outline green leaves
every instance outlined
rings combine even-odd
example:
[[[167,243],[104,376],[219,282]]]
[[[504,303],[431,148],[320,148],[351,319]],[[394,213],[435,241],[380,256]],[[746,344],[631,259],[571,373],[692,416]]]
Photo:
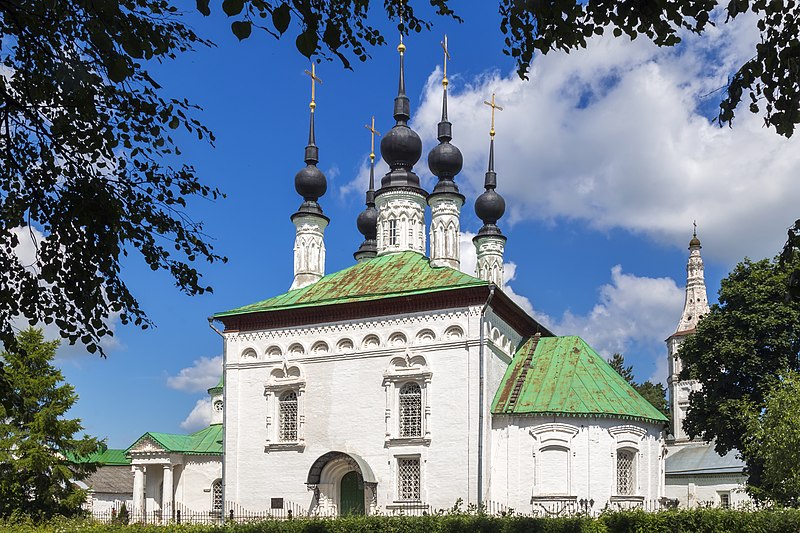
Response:
[[[722,454],[734,449],[745,451],[745,437],[753,420],[758,419],[766,404],[766,399],[778,377],[800,370],[800,302],[786,299],[787,283],[791,270],[800,266],[800,257],[794,256],[790,262],[782,266],[775,261],[742,261],[721,283],[719,303],[699,322],[696,335],[686,337],[679,354],[685,366],[680,379],[699,379],[703,391],[691,393],[691,406],[684,425],[689,435],[715,441],[716,450]],[[764,459],[758,455],[744,453],[748,468],[748,486],[761,487],[764,482]]]
[[[252,25],[250,21],[236,21],[231,24],[232,30],[235,36],[241,41],[249,37],[251,33],[252,29]]]
[[[77,440],[74,435],[83,429],[78,419],[65,419],[65,415],[77,399],[74,388],[64,382],[61,372],[52,365],[58,343],[45,341],[40,329],[26,329],[17,336],[18,350],[2,352],[0,359],[4,362],[3,382],[20,401],[0,406],[0,504],[0,520],[15,515],[27,515],[37,520],[47,519],[57,515],[79,515],[86,495],[73,481],[84,480],[96,467],[88,462],[68,459],[85,458],[98,451],[100,442],[87,436]]]
[[[222,8],[225,14],[230,17],[237,15],[242,12],[244,5],[244,0],[223,0],[222,4]]]
[[[287,3],[283,3],[272,11],[272,21],[275,28],[281,35],[287,31],[291,18],[290,8]]]

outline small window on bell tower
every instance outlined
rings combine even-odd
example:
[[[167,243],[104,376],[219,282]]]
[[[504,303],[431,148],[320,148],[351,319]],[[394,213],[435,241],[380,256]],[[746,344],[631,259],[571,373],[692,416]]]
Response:
[[[392,219],[388,221],[388,246],[399,246],[399,231],[397,225],[397,220]]]

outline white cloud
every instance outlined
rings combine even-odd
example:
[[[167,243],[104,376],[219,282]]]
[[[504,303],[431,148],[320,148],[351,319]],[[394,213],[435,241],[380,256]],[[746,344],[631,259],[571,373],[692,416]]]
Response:
[[[611,282],[600,287],[598,303],[585,315],[576,315],[567,310],[559,319],[539,313],[535,316],[558,335],[579,335],[606,357],[617,351],[627,356],[639,356],[640,362],[656,365],[650,378],[662,382],[666,376],[666,362],[664,341],[675,329],[683,307],[684,289],[678,287],[671,278],[650,278],[624,273],[620,264],[611,268]],[[642,355],[651,359],[642,361]]]
[[[191,432],[206,428],[211,422],[211,402],[210,398],[204,398],[198,400],[189,415],[181,422],[180,427]]]
[[[507,225],[528,218],[554,224],[561,220],[577,220],[598,231],[619,228],[674,246],[684,247],[696,218],[706,257],[733,263],[744,256],[761,257],[774,255],[782,244],[786,227],[797,218],[800,193],[795,180],[800,171],[800,135],[788,140],[763,127],[761,118],[741,106],[733,128],[719,128],[713,121],[718,100],[730,74],[750,55],[758,36],[753,17],[738,17],[734,22],[710,28],[704,37],[687,35],[681,47],[661,49],[642,39],[633,42],[607,37],[594,39],[586,49],[567,54],[553,53],[534,59],[531,82],[522,81],[514,74],[487,73],[469,81],[452,76],[448,110],[454,126],[454,143],[463,151],[465,162],[459,181],[470,202],[481,191],[488,147],[488,109],[482,102],[494,91],[505,110],[497,114],[496,165],[500,191],[508,201]],[[433,72],[411,123],[423,139],[426,152],[435,145],[436,124],[440,118],[440,73]],[[357,179],[343,187],[339,192],[363,191],[368,171],[364,165]],[[425,179],[428,173],[423,158],[414,169]]]
[[[209,358],[204,356],[194,360],[191,366],[181,369],[178,374],[167,378],[167,386],[173,389],[189,392],[204,392],[218,383],[222,372],[222,355]]]

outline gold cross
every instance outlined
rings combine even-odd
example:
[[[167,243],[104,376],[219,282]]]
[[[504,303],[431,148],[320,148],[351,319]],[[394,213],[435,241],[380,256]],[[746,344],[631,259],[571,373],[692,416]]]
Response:
[[[446,33],[444,39],[441,43],[444,53],[443,79],[442,83],[445,88],[448,84],[447,73],[447,63],[448,59],[451,59],[448,49],[448,43]]]
[[[400,40],[397,50],[401,54],[399,55],[403,55],[406,48],[403,42],[403,33],[402,28],[399,36]],[[400,9],[400,23],[404,30],[404,15],[403,6],[401,2]]]
[[[322,80],[316,76],[315,71],[315,63],[311,63],[312,68],[311,71],[305,70],[304,73],[310,77],[312,82],[311,89],[311,101],[309,105],[312,111],[312,113],[316,106],[315,101],[315,84],[318,83],[322,84]]]
[[[697,226],[696,221],[697,220],[693,221],[693,236],[697,237],[696,236],[696,230]]]
[[[375,157],[374,150],[374,145],[375,135],[381,135],[375,128],[375,120],[373,115],[371,122],[371,125],[364,125],[364,127],[368,129],[371,133],[371,146],[370,159],[372,163]]]
[[[495,94],[493,92],[491,102],[485,100],[484,103],[492,108],[491,115],[491,122],[490,137],[494,137],[495,134],[494,125],[495,110],[503,111],[503,107],[500,106],[495,103]]]

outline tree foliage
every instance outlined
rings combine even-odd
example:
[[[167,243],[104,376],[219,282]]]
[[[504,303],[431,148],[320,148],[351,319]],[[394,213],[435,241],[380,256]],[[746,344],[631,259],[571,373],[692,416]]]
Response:
[[[663,414],[669,417],[668,403],[666,397],[666,388],[660,383],[654,383],[648,380],[642,383],[637,383],[634,378],[633,367],[625,365],[624,355],[615,352],[607,361],[611,367],[615,370],[645,399]]]
[[[722,9],[728,22],[748,12],[755,13],[761,38],[752,55],[729,80],[726,96],[721,103],[718,118],[720,124],[732,124],[737,108],[745,99],[752,113],[763,113],[765,123],[779,134],[790,138],[800,120],[800,12],[795,0],[734,0],[724,3],[713,0],[669,0],[646,2],[635,0],[567,0],[556,2],[500,0],[501,31],[505,36],[504,52],[515,59],[519,76],[526,79],[535,52],[546,54],[555,50],[570,51],[586,47],[589,37],[610,32],[617,37],[625,36],[632,40],[642,36],[659,46],[675,46],[681,42],[681,35],[687,33],[701,34],[714,24],[715,10]],[[249,37],[254,26],[278,38],[292,28],[296,47],[305,56],[338,57],[346,67],[350,66],[350,55],[364,61],[368,58],[367,47],[385,44],[385,38],[366,21],[370,15],[370,0],[221,0],[221,10],[234,20],[230,28],[240,40]],[[404,32],[430,28],[430,22],[417,17],[411,0],[384,3],[385,14]],[[460,19],[450,6],[451,0],[428,0],[438,15]],[[211,0],[196,0],[199,11],[206,15],[211,14]]]
[[[79,420],[63,418],[77,399],[73,387],[65,383],[61,372],[51,365],[59,341],[46,342],[40,329],[27,329],[18,335],[18,351],[5,351],[0,356],[5,366],[8,383],[21,401],[11,409],[0,407],[0,519],[16,514],[26,514],[38,519],[78,513],[86,496],[85,492],[74,485],[71,481],[84,479],[94,469],[90,463],[73,464],[68,457],[86,457],[98,450],[98,440],[85,436],[77,440],[74,435],[83,429]]]
[[[748,411],[754,415],[749,422],[743,448],[747,456],[759,461],[762,465],[760,486],[751,486],[747,489],[757,500],[773,502],[781,506],[792,507],[800,507],[800,373],[789,371],[773,382],[766,395],[763,410],[758,414],[752,409]]]
[[[684,364],[680,379],[698,379],[703,390],[691,393],[689,411],[683,426],[690,436],[714,441],[717,452],[723,454],[735,449],[742,452],[748,468],[749,484],[755,487],[762,486],[763,459],[749,454],[743,445],[749,422],[765,408],[767,395],[776,378],[790,371],[800,371],[800,301],[786,299],[786,286],[791,271],[800,265],[799,257],[784,265],[766,259],[756,262],[746,259],[737,265],[721,283],[719,303],[711,306],[710,311],[698,324],[696,334],[687,337],[678,352]]]
[[[15,340],[11,323],[18,317],[45,324],[55,322],[63,336],[73,342],[81,340],[91,353],[99,349],[99,338],[111,334],[107,325],[110,314],[118,313],[121,321],[145,327],[150,323],[120,275],[120,257],[137,251],[152,270],[167,269],[181,290],[192,295],[208,290],[190,263],[197,259],[220,260],[206,241],[201,224],[190,219],[184,210],[190,197],[217,198],[219,192],[201,183],[192,167],[179,161],[180,151],[173,136],[182,127],[200,139],[214,141],[210,132],[191,116],[195,108],[185,100],[163,98],[158,83],[148,74],[147,66],[206,43],[181,22],[177,8],[168,0],[32,0],[23,2],[0,2],[0,63],[0,273],[0,341],[11,349]],[[22,264],[14,250],[27,240],[37,251],[34,264]]]

